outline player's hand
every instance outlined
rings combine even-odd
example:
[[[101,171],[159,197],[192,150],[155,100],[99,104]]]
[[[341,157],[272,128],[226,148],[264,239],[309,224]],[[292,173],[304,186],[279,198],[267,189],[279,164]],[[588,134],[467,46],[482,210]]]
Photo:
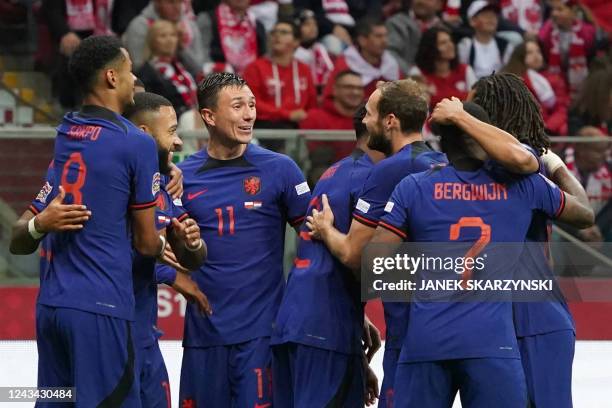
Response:
[[[181,222],[174,218],[172,220],[173,231],[176,237],[184,242],[188,249],[193,249],[197,248],[200,244],[200,229],[196,221],[190,218],[187,218]]]
[[[170,194],[173,199],[181,198],[183,193],[183,174],[181,169],[177,167],[174,163],[171,163],[169,167],[170,167],[170,174],[169,172],[171,178],[169,182],[166,186],[166,191]]]
[[[364,315],[364,326],[363,330],[362,339],[364,343],[363,347],[366,354],[367,360],[369,364],[376,352],[380,349],[381,345],[381,336],[380,332],[376,326],[372,323],[366,315]]]
[[[74,51],[78,46],[80,44],[81,40],[79,36],[73,32],[69,32],[60,39],[60,43],[59,47],[60,53],[68,57],[71,56]]]
[[[306,225],[311,231],[310,236],[316,239],[321,239],[326,230],[333,227],[334,219],[334,215],[332,211],[326,194],[322,194],[322,210],[320,211],[313,209],[312,211],[312,215],[306,218]]]
[[[209,316],[213,313],[209,302],[205,294],[200,289],[195,281],[188,275],[179,271],[177,271],[176,279],[172,287],[178,292],[185,297],[186,300],[191,303],[196,303],[200,312]]]
[[[454,97],[450,99],[446,98],[439,102],[435,107],[431,115],[431,121],[437,122],[441,124],[449,124],[453,123],[456,118],[464,111],[462,102],[458,98]]]
[[[578,233],[580,239],[585,242],[593,243],[595,245],[589,245],[597,249],[601,248],[601,242],[603,242],[603,237],[601,231],[597,225],[593,225],[593,226],[585,229],[579,230]]]
[[[295,122],[299,122],[303,120],[307,117],[307,112],[301,109],[299,109],[290,112],[289,117],[290,121]]]
[[[183,267],[178,260],[172,249],[171,245],[167,242],[165,247],[162,256],[158,258],[158,261],[167,265],[173,268],[179,272],[187,273],[191,272],[188,269]]]
[[[84,205],[68,204],[62,204],[66,194],[64,188],[60,185],[59,193],[49,204],[44,210],[35,217],[35,226],[36,230],[42,233],[66,231],[73,231],[82,229],[85,222],[89,220],[91,213]]]
[[[374,405],[379,395],[379,391],[378,380],[374,372],[368,364],[366,371],[366,383],[365,398],[366,406],[370,406]]]

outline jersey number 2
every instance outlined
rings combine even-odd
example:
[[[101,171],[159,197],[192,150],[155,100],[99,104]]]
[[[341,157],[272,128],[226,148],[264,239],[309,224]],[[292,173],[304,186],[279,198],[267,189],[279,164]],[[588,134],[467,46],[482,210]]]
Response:
[[[475,258],[491,240],[491,226],[487,224],[479,217],[461,217],[458,222],[450,226],[450,240],[455,241],[459,239],[461,229],[471,227],[480,228],[481,234],[479,238],[469,250],[465,253],[464,258]],[[472,274],[472,270],[466,268],[462,278],[462,284],[469,280]]]
[[[87,168],[83,160],[81,153],[75,152],[70,155],[63,168],[61,179],[61,184],[67,194],[73,195],[73,204],[83,204],[81,188],[84,186],[87,172]],[[78,172],[76,179],[72,182],[68,182],[68,173],[70,169],[75,167]]]

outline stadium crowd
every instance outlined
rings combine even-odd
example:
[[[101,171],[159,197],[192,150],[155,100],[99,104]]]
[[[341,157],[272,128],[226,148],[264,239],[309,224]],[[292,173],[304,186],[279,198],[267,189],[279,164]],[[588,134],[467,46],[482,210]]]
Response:
[[[431,109],[441,100],[453,96],[464,99],[477,79],[494,72],[511,72],[521,77],[540,104],[547,132],[551,135],[612,135],[612,97],[608,91],[612,84],[609,7],[595,0],[447,0],[226,0],[222,1],[158,0],[145,1],[117,0],[113,2],[65,0],[43,0],[41,11],[57,54],[52,71],[57,98],[67,110],[78,106],[78,89],[67,70],[68,58],[82,39],[93,34],[111,34],[120,37],[133,58],[133,71],[142,81],[147,90],[164,96],[171,101],[179,117],[179,130],[190,130],[203,127],[197,119],[196,84],[212,72],[235,72],[245,78],[256,96],[258,107],[256,128],[289,129],[329,129],[350,130],[353,116],[361,100],[366,101],[379,81],[411,77],[427,86]],[[580,178],[598,208],[610,198],[612,186],[608,145],[589,144],[579,148],[558,143],[552,147],[570,162],[575,175]],[[309,153],[312,169],[308,180],[314,180],[332,163],[350,151],[350,144],[339,142],[310,142]],[[604,217],[607,231],[597,231],[579,236],[585,240],[610,238],[609,215]],[[284,143],[270,142],[264,146],[282,151]],[[436,138],[426,126],[426,139],[435,143]],[[589,155],[589,151],[607,153]]]

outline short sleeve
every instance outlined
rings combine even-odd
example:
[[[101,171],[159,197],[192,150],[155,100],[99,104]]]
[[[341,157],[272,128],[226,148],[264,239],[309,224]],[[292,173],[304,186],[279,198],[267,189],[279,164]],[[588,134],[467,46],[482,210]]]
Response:
[[[159,284],[165,284],[170,286],[175,283],[177,271],[173,268],[167,265],[163,264],[157,263],[155,267],[156,281]]]
[[[353,211],[353,218],[363,224],[372,228],[376,228],[380,219],[384,214],[384,209],[389,198],[396,184],[389,182],[389,173],[384,170],[388,167],[377,165],[372,170],[370,175],[366,181],[363,189]]]
[[[142,209],[152,207],[156,205],[156,199],[161,187],[161,177],[159,172],[158,155],[156,145],[152,138],[143,134],[131,134],[127,137],[133,137],[135,141],[129,152],[132,181],[132,188],[130,202],[130,209]]]
[[[28,209],[36,215],[43,211],[46,207],[52,198],[51,193],[53,189],[54,177],[54,173],[53,160],[49,166],[47,170],[43,186],[35,198],[31,203]]]
[[[397,185],[384,208],[384,213],[378,225],[394,233],[404,240],[408,239],[409,213],[412,202],[412,197],[414,197],[414,190],[416,186],[415,180],[409,176]]]
[[[538,173],[534,175],[529,176],[526,180],[530,185],[532,195],[531,200],[533,210],[540,210],[552,218],[556,218],[562,213],[565,206],[565,194],[556,184],[544,176]]]
[[[310,189],[306,181],[302,172],[296,164],[296,163],[287,157],[281,170],[284,177],[284,185],[282,191],[281,201],[286,213],[289,224],[293,226],[301,225],[307,210],[311,195]]]

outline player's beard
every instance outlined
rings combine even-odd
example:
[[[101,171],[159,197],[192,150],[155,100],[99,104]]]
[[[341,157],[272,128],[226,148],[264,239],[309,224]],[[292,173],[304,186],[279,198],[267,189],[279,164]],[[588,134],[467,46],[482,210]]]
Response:
[[[159,169],[161,174],[168,175],[170,171],[170,153],[168,149],[165,149],[159,148],[158,151]]]
[[[391,155],[392,149],[391,143],[385,136],[382,132],[375,131],[377,132],[370,132],[367,145],[370,149],[381,152],[386,156]]]

